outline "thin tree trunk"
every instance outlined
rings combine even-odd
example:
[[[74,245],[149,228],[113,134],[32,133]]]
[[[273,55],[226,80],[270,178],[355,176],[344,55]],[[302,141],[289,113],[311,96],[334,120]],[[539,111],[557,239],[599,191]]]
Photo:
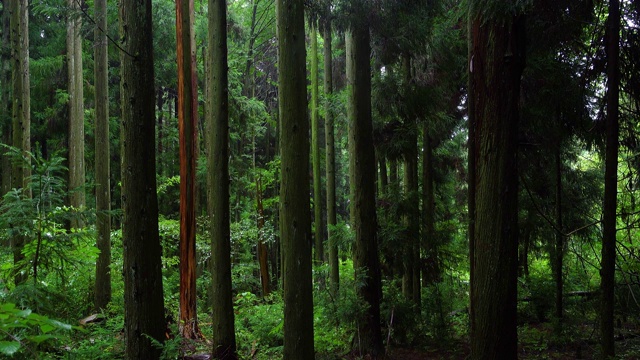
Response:
[[[323,211],[323,204],[321,184],[322,183],[320,165],[321,167],[320,150],[320,119],[318,110],[319,104],[318,55],[317,24],[314,23],[310,25],[311,29],[311,98],[311,130],[312,138],[311,143],[312,151],[312,155],[314,211],[314,234],[315,260],[318,265],[324,262],[324,236]]]
[[[229,167],[229,112],[228,89],[227,32],[227,5],[225,0],[209,0],[208,37],[208,59],[207,91],[209,95],[207,105],[209,109],[207,118],[208,130],[207,152],[208,178],[209,187],[208,212],[211,221],[210,225],[212,264],[211,272],[212,276],[212,321],[213,325],[212,348],[214,358],[229,360],[237,360],[232,292],[231,267]]]
[[[327,222],[327,230],[329,245],[329,249],[330,287],[335,295],[339,287],[339,269],[338,250],[335,237],[333,237],[332,227],[336,225],[337,221],[336,214],[336,187],[335,178],[336,174],[335,163],[335,151],[334,118],[332,107],[331,98],[333,94],[332,59],[332,41],[331,10],[329,4],[325,10],[325,14],[323,30],[324,36],[324,79],[325,109],[325,136],[326,142],[325,146],[326,156],[325,162],[326,172],[326,184],[327,190],[326,194]]]
[[[11,79],[11,51],[2,51],[0,54],[0,114],[7,114],[4,116],[0,117],[0,131],[2,131],[2,142],[6,144],[11,144],[12,140],[11,123],[11,112],[12,103],[10,100],[12,86]],[[10,157],[6,154],[5,150],[0,150],[2,180],[0,192],[0,196],[4,196],[11,188],[11,166]],[[3,8],[0,18],[0,31],[2,35],[0,39],[1,43],[11,45],[10,28],[10,19],[9,0],[2,0]]]
[[[619,80],[620,76],[619,61],[620,0],[609,0],[609,6],[608,29],[607,33],[609,36],[606,43],[607,61],[607,107],[606,130],[604,202],[603,211],[603,235],[601,273],[601,307],[600,312],[601,352],[602,359],[615,356],[614,332],[615,280],[616,244],[617,176],[619,142]]]
[[[31,175],[30,157],[28,155],[31,149],[30,144],[30,93],[29,60],[29,21],[28,2],[20,1],[11,1],[9,7],[11,14],[10,20],[11,44],[13,69],[12,74],[12,97],[13,101],[12,108],[12,140],[13,146],[22,150],[25,161],[21,163],[14,163],[11,173],[12,178],[11,186],[18,189],[22,188],[24,197],[31,198],[31,191],[29,185],[29,179]],[[14,265],[18,265],[25,259],[22,252],[25,242],[25,237],[18,235],[11,238],[11,246],[13,251]],[[16,284],[22,284],[26,279],[26,272],[16,267],[14,280]]]
[[[558,141],[555,154],[556,170],[556,228],[555,259],[555,274],[554,274],[556,286],[555,313],[559,323],[559,325],[563,316],[563,267],[564,245],[564,236],[562,232],[562,170],[560,142]]]
[[[119,15],[120,23],[121,55],[122,159],[123,252],[123,260],[125,319],[124,331],[125,345],[125,360],[159,359],[161,351],[152,341],[164,343],[166,327],[163,300],[163,289],[161,265],[161,249],[158,231],[158,209],[156,183],[155,142],[155,115],[152,19],[151,0],[121,2]]]
[[[425,265],[423,276],[423,285],[425,286],[442,281],[441,280],[440,266],[438,255],[438,245],[435,236],[435,205],[433,171],[433,156],[432,141],[429,135],[428,128],[428,124],[424,122],[423,127],[423,212],[424,216],[423,229],[423,246],[425,250]]]
[[[371,113],[371,81],[370,58],[371,53],[369,27],[365,21],[358,21],[351,24],[346,36],[348,96],[349,139],[351,204],[351,223],[356,236],[353,248],[353,264],[358,285],[356,292],[367,305],[367,309],[357,321],[357,336],[354,337],[353,350],[361,356],[369,355],[374,359],[382,354],[382,340],[380,324],[381,278],[378,254],[377,227],[375,204],[375,184],[376,172],[373,142],[373,129]]]
[[[267,296],[271,293],[270,284],[270,279],[268,265],[268,247],[261,235],[265,224],[265,216],[262,201],[263,195],[260,177],[256,181],[256,198],[258,214],[257,229],[258,227],[259,236],[257,248],[258,261],[259,263],[260,277],[262,289],[262,297]]]
[[[83,83],[82,70],[83,66],[82,53],[82,39],[80,33],[82,23],[80,13],[80,6],[78,0],[67,0],[70,10],[67,27],[67,54],[68,76],[69,110],[69,175],[70,205],[78,211],[83,211],[85,204],[85,193],[84,189],[85,177],[84,144],[84,126]],[[71,228],[80,228],[84,226],[83,221],[77,216],[71,219]]]
[[[178,78],[178,122],[180,145],[180,306],[179,325],[182,336],[189,339],[195,339],[201,337],[197,322],[196,265],[196,219],[195,210],[196,188],[197,122],[197,87],[194,38],[193,33],[193,0],[177,0],[176,6],[177,56]]]
[[[379,194],[382,195],[386,193],[388,184],[389,182],[388,178],[386,157],[382,154],[379,154],[378,158],[379,176],[378,185],[379,183]]]
[[[304,0],[276,0],[277,16],[278,59],[279,79],[279,106],[281,147],[280,227],[283,257],[284,305],[284,345],[283,358],[287,360],[314,359],[313,312],[311,248],[312,243],[309,190],[309,122],[308,118],[306,82],[300,80],[306,78],[305,61]]]
[[[94,33],[95,39],[94,55],[95,99],[95,110],[96,114],[95,135],[96,219],[97,247],[100,253],[96,262],[96,273],[94,306],[98,309],[105,309],[111,298],[111,246],[110,235],[111,227],[110,204],[111,200],[110,193],[110,159],[109,136],[109,121],[108,110],[109,106],[108,87],[108,46],[106,33],[107,29],[107,19],[106,0],[95,0],[95,13],[97,27]]]
[[[518,105],[521,74],[524,66],[524,18],[509,14],[495,14],[499,10],[486,11],[484,1],[472,1],[470,12],[472,48],[469,65],[472,84],[470,96],[473,107],[474,137],[473,141],[475,169],[475,222],[472,267],[472,293],[471,306],[474,310],[472,322],[471,359],[517,359],[516,301],[517,297],[517,246],[518,242],[517,203],[517,142],[519,110]]]

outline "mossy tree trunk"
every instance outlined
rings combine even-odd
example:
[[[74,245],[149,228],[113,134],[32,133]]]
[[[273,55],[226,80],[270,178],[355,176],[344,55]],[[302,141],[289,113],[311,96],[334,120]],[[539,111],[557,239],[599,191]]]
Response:
[[[601,293],[600,323],[601,339],[601,358],[607,358],[615,356],[614,329],[614,310],[615,302],[614,291],[615,285],[617,198],[617,178],[619,139],[619,81],[620,77],[619,58],[620,0],[609,0],[609,11],[606,47],[607,65],[607,101],[605,165],[603,219],[603,235],[601,269],[601,283],[600,287]]]
[[[326,186],[327,232],[329,245],[328,254],[328,261],[330,269],[330,284],[331,290],[335,293],[339,287],[339,269],[338,248],[331,228],[337,224],[336,209],[336,197],[335,140],[334,117],[331,100],[333,92],[332,60],[332,36],[331,13],[330,5],[326,7],[323,25],[324,48],[323,50],[324,72],[325,116],[325,148]]]
[[[96,264],[96,275],[94,295],[94,304],[97,309],[104,309],[111,300],[111,248],[110,233],[111,229],[110,163],[109,126],[108,65],[107,19],[106,0],[95,0],[94,4],[95,8],[96,28],[94,32],[95,41],[94,48],[95,105],[96,120],[95,127],[95,137],[96,219],[97,247],[100,252]]]
[[[227,5],[225,0],[209,0],[208,37],[208,65],[207,85],[208,91],[207,105],[209,109],[207,119],[208,128],[207,141],[209,194],[208,199],[208,212],[211,220],[210,224],[212,263],[212,292],[213,354],[214,358],[231,360],[237,358],[232,293],[231,263],[229,170],[229,113],[228,90],[227,33]]]
[[[318,108],[319,104],[318,56],[317,24],[315,22],[311,24],[311,108],[311,129],[312,139],[311,141],[312,151],[313,187],[314,207],[314,238],[315,258],[316,264],[321,264],[324,260],[324,235],[323,212],[322,185],[320,142],[320,120]]]
[[[280,215],[280,229],[283,258],[284,314],[284,347],[283,356],[285,360],[314,359],[313,313],[311,251],[312,241],[309,190],[309,124],[307,104],[306,77],[305,61],[304,0],[276,0],[277,18],[278,58],[279,80],[279,104],[281,160]]]
[[[161,262],[161,249],[158,231],[158,211],[156,181],[155,142],[155,105],[152,28],[152,9],[151,0],[121,2],[119,10],[121,50],[122,168],[123,244],[123,260],[125,319],[124,331],[126,359],[159,359],[161,351],[151,340],[164,343],[166,327],[164,313]]]
[[[0,130],[2,133],[2,137],[1,141],[6,144],[11,144],[12,139],[11,124],[11,109],[12,103],[10,100],[12,86],[11,81],[11,56],[10,21],[9,0],[2,0],[2,11],[0,14],[0,42],[7,45],[1,48],[0,53]],[[0,150],[1,161],[0,170],[2,175],[2,179],[0,191],[0,196],[4,196],[11,188],[11,164],[9,156],[5,154],[5,150]]]
[[[12,142],[13,146],[22,150],[25,161],[20,163],[14,163],[11,172],[11,188],[23,189],[23,195],[31,199],[31,191],[29,185],[29,179],[31,175],[31,168],[28,153],[31,149],[30,142],[30,82],[29,59],[29,18],[28,3],[24,1],[10,1],[9,7],[10,13],[10,30],[12,69]],[[11,246],[13,251],[14,265],[18,265],[24,260],[23,249],[25,241],[23,236],[18,235],[11,238]],[[22,284],[26,279],[26,272],[19,268],[15,268],[15,284]]]
[[[371,111],[371,81],[370,58],[371,53],[369,27],[363,16],[353,20],[346,35],[349,135],[351,206],[351,224],[355,234],[355,241],[353,247],[353,263],[358,285],[356,292],[366,303],[368,307],[357,322],[357,334],[353,343],[354,351],[361,356],[369,355],[375,358],[382,354],[382,341],[380,323],[381,279],[378,253],[377,226],[375,203],[375,184],[376,172]]]
[[[470,142],[474,149],[475,179],[475,209],[472,268],[471,291],[472,324],[471,355],[472,359],[517,359],[516,299],[517,295],[517,246],[518,242],[517,205],[517,140],[519,111],[518,106],[521,74],[524,66],[524,19],[497,8],[487,11],[485,1],[472,1],[470,6],[471,38],[471,50],[469,62],[470,75],[472,84],[470,96],[473,107],[474,138]],[[506,8],[506,3],[500,6]]]
[[[178,88],[178,113],[180,172],[180,302],[179,327],[183,338],[194,339],[201,337],[197,322],[196,263],[196,175],[197,137],[197,113],[198,109],[197,94],[196,64],[193,31],[193,0],[177,0],[176,5],[176,21]]]

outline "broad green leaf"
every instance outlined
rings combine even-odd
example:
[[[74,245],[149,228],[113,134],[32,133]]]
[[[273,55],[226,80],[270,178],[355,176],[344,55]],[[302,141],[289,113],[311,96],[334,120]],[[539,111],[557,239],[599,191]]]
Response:
[[[0,353],[6,355],[10,356],[14,354],[18,351],[20,347],[20,343],[16,341],[0,341]]]

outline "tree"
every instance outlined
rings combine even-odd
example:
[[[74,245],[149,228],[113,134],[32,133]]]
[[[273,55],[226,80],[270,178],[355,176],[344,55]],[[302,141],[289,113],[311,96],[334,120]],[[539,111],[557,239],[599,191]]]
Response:
[[[601,358],[606,358],[615,356],[614,331],[614,311],[615,299],[614,295],[615,281],[617,209],[617,188],[618,180],[617,173],[618,169],[619,131],[618,115],[619,111],[619,84],[620,80],[619,57],[620,4],[619,0],[609,0],[609,14],[607,22],[607,34],[606,49],[607,63],[606,67],[607,77],[607,84],[606,105],[607,111],[605,129],[606,137],[603,219],[603,230],[600,291],[601,291],[600,327],[601,335]]]
[[[311,81],[311,133],[312,137],[311,141],[312,153],[313,185],[314,213],[314,231],[315,261],[320,265],[324,260],[324,234],[323,217],[322,213],[323,207],[321,183],[322,183],[320,167],[321,166],[320,151],[320,121],[318,107],[319,107],[318,80],[318,55],[317,22],[315,19],[311,21]]]
[[[507,4],[497,1],[488,9],[485,1],[472,1],[470,5],[471,49],[469,56],[469,74],[472,84],[469,95],[473,113],[469,113],[475,127],[470,145],[476,149],[471,160],[475,167],[475,213],[472,243],[471,294],[472,322],[471,355],[473,359],[517,359],[516,305],[517,289],[517,245],[518,241],[517,220],[517,171],[516,162],[520,79],[524,65],[524,21],[520,16],[513,15]]]
[[[0,15],[0,40],[2,45],[0,47],[0,128],[3,134],[1,141],[6,144],[11,144],[11,111],[12,103],[10,99],[11,90],[12,86],[11,81],[11,50],[10,27],[10,21],[9,0],[2,0],[2,11]],[[11,188],[11,165],[9,156],[3,152],[0,153],[1,161],[0,166],[0,171],[2,175],[2,181],[0,191],[0,195],[6,194]]]
[[[83,209],[85,205],[85,193],[84,189],[85,177],[84,142],[84,104],[82,47],[80,5],[79,0],[68,0],[69,12],[67,20],[67,57],[68,79],[69,109],[69,173],[70,205],[79,210]],[[78,228],[83,226],[83,222],[78,217],[71,220],[71,228]]]
[[[312,238],[311,234],[309,188],[309,122],[307,110],[307,98],[306,83],[300,79],[306,79],[305,58],[304,6],[303,0],[276,0],[277,22],[279,85],[280,148],[281,156],[280,217],[280,226],[283,263],[284,315],[284,359],[313,359],[314,353],[312,279],[311,252]]]
[[[213,311],[212,315],[213,331],[213,356],[220,359],[236,359],[236,348],[232,294],[231,268],[229,176],[229,120],[227,46],[227,6],[225,0],[209,0],[207,56],[209,60],[207,79],[208,95],[207,110],[208,184],[210,189],[208,199],[208,210],[210,221],[212,264],[212,295]]]
[[[196,290],[196,222],[195,210],[196,190],[197,120],[198,105],[197,100],[197,89],[195,47],[193,31],[193,0],[178,0],[176,4],[177,59],[178,73],[178,118],[180,145],[180,317],[180,327],[182,336],[191,339],[199,338],[199,331],[197,321]]]
[[[22,150],[25,161],[14,164],[11,171],[12,180],[11,187],[22,190],[23,196],[31,199],[31,192],[29,184],[31,174],[29,153],[31,149],[30,140],[31,123],[29,53],[29,16],[28,3],[21,1],[11,1],[9,8],[11,14],[10,19],[10,34],[12,57],[12,138],[13,146]],[[14,265],[19,265],[24,258],[22,251],[25,243],[23,235],[16,235],[11,239],[14,259]],[[27,275],[17,268],[14,280],[16,284],[23,283]]]
[[[351,221],[355,234],[355,241],[353,247],[353,264],[358,285],[356,291],[366,304],[368,308],[357,322],[358,340],[354,342],[355,351],[362,355],[368,354],[375,358],[382,353],[382,340],[380,322],[381,280],[377,238],[377,227],[375,201],[375,183],[376,171],[373,141],[373,127],[371,113],[371,80],[370,59],[371,51],[369,27],[366,17],[361,14],[360,18],[352,18],[346,35],[348,99],[349,143],[350,162],[349,166],[351,193]]]
[[[97,247],[100,252],[96,263],[95,298],[95,309],[104,309],[111,299],[111,244],[110,235],[111,227],[110,164],[109,121],[108,72],[108,45],[106,33],[107,29],[107,19],[106,0],[96,0],[94,4],[95,8],[96,28],[94,32],[95,40],[94,54],[95,100],[95,110],[96,114],[95,135],[96,221]]]
[[[334,115],[332,109],[333,79],[332,73],[333,69],[332,64],[332,44],[331,5],[327,4],[323,18],[324,22],[323,30],[324,42],[324,74],[325,114],[325,135],[326,143],[325,147],[326,157],[325,161],[326,173],[326,189],[327,229],[328,240],[329,244],[328,259],[330,270],[330,283],[332,291],[337,291],[339,284],[339,273],[338,250],[336,239],[332,234],[332,227],[337,224],[336,211],[336,171],[334,121]]]
[[[161,351],[152,341],[163,342],[166,328],[164,313],[161,261],[161,249],[158,230],[158,210],[156,184],[155,145],[155,106],[151,0],[121,2],[119,11],[121,48],[122,166],[123,247],[125,322],[124,330],[126,359],[158,359]]]

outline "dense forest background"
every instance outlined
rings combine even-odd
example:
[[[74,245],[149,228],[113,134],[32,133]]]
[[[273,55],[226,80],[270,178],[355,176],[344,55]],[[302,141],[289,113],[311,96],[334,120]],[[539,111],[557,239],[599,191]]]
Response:
[[[395,359],[640,358],[640,153],[640,5],[637,1],[377,0],[170,0],[120,1],[92,0],[0,0],[0,126],[2,130],[0,228],[0,357],[52,359],[169,359],[180,358],[263,359]]]

